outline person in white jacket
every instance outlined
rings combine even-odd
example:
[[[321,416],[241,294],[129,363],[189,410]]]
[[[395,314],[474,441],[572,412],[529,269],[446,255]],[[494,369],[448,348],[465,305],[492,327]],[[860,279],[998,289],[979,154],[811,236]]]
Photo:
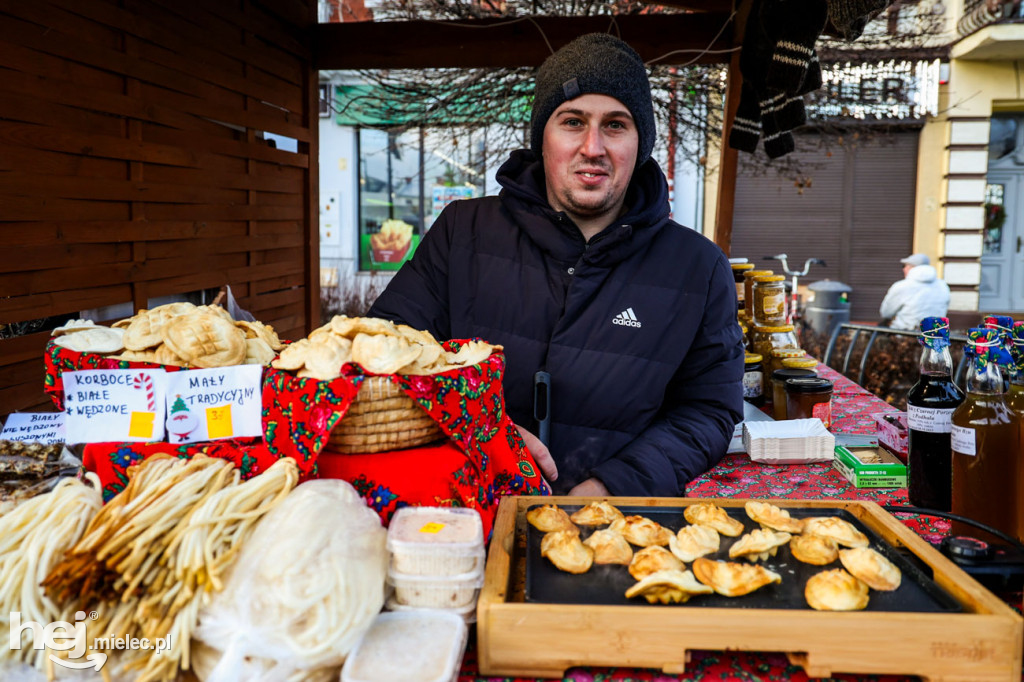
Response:
[[[938,276],[927,255],[917,253],[902,259],[904,279],[893,284],[889,289],[880,307],[880,314],[883,320],[890,320],[889,327],[906,330],[917,330],[922,319],[929,316],[946,317],[950,299],[950,291],[948,285]]]

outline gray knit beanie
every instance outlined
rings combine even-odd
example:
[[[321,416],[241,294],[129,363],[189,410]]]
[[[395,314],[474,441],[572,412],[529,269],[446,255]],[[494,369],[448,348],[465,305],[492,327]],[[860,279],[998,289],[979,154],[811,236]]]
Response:
[[[655,124],[652,100],[647,71],[640,56],[625,42],[608,34],[592,33],[577,38],[547,58],[537,72],[531,123],[531,149],[540,156],[542,152],[543,132],[549,118],[562,103],[585,94],[603,94],[617,99],[631,112],[639,137],[637,168],[650,157],[654,145]]]

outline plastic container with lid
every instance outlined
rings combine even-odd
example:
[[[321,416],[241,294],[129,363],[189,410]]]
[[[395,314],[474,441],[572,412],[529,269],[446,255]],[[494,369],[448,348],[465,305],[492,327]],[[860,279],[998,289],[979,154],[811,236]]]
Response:
[[[787,398],[785,387],[786,381],[791,378],[816,378],[817,374],[813,369],[795,368],[784,368],[771,373],[771,393],[773,408],[773,418],[778,421],[788,419]]]
[[[754,299],[752,311],[754,323],[758,325],[767,326],[785,324],[786,320],[786,304],[785,277],[781,275],[764,275],[753,278],[752,294]]]
[[[469,631],[464,620],[457,615],[437,610],[422,609],[409,611],[383,613],[378,615],[347,657],[341,675],[341,682],[453,682],[457,679]]]
[[[408,606],[456,609],[474,603],[485,578],[482,564],[478,569],[460,575],[448,576],[414,575],[396,572],[393,567],[387,573],[387,583],[394,588],[394,598],[397,603]]]
[[[752,323],[753,317],[753,294],[752,290],[754,277],[765,276],[769,276],[774,274],[772,270],[748,270],[743,273],[744,283],[744,307],[747,319]]]
[[[816,418],[820,419],[826,428],[830,428],[832,420],[831,400],[833,391],[833,383],[826,379],[818,377],[788,378],[785,382],[787,413],[789,419],[799,419]]]
[[[745,361],[743,383],[743,396],[744,400],[757,407],[763,406],[765,402],[764,387],[764,374],[761,355],[748,353],[745,356]]]
[[[391,555],[391,565],[395,572],[412,575],[454,576],[482,569],[485,555],[482,523],[478,512],[474,509],[434,507],[403,507],[397,511],[391,521],[387,536],[387,547]]]
[[[476,612],[477,602],[474,600],[463,606],[450,608],[434,607],[430,607],[431,610],[440,611],[457,615],[462,618],[467,624],[476,623]],[[404,611],[423,610],[428,607],[411,606],[399,603],[392,594],[385,603],[385,609],[388,611]]]

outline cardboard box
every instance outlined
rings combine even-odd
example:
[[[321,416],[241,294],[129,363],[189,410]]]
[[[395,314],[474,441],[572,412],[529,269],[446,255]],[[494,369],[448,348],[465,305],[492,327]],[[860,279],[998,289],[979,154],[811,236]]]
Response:
[[[875,420],[879,443],[897,456],[901,461],[906,462],[908,455],[908,435],[909,435],[906,412],[885,412],[872,415]]]
[[[854,447],[836,446],[833,467],[858,488],[907,488],[907,469],[905,464],[897,459],[891,452],[881,446],[871,447]],[[870,457],[881,461],[861,461]]]

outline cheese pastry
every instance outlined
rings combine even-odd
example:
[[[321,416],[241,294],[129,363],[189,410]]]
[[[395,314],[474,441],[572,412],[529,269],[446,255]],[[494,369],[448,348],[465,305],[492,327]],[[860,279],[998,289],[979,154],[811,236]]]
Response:
[[[616,564],[629,565],[634,555],[632,548],[620,533],[608,529],[596,530],[582,543],[591,548],[594,552],[594,564]]]
[[[869,543],[868,537],[858,530],[850,523],[838,517],[814,517],[804,519],[804,533],[829,537],[835,540],[838,544],[848,547],[867,547]]]
[[[768,529],[755,529],[741,538],[729,548],[729,558],[743,558],[752,562],[763,560],[776,554],[779,547],[789,542],[792,536],[788,533],[779,532]]]
[[[835,561],[839,556],[837,543],[831,538],[824,536],[807,534],[794,536],[790,542],[790,550],[794,558],[802,562],[814,565],[826,565]]]
[[[902,577],[901,570],[874,549],[864,547],[839,551],[839,558],[846,570],[873,589],[881,591],[890,591],[895,590],[900,586]]]
[[[567,513],[555,504],[547,504],[541,506],[535,507],[527,511],[526,517],[528,522],[539,530],[546,533],[556,531],[568,530],[575,531],[578,535],[578,529],[571,521]]]
[[[863,610],[869,602],[868,586],[842,569],[834,569],[820,572],[811,577],[806,583],[804,593],[806,601],[813,609],[821,611],[848,611]]]
[[[666,570],[651,574],[628,589],[624,595],[628,598],[642,596],[650,603],[684,603],[694,594],[710,594],[714,591],[709,587],[697,581],[691,571]]]
[[[789,533],[800,533],[803,529],[803,521],[790,516],[788,511],[773,504],[751,500],[745,503],[745,510],[748,516],[763,527]]]
[[[712,528],[700,525],[689,525],[680,529],[676,535],[670,538],[669,545],[670,551],[683,562],[691,562],[698,557],[718,551],[720,544],[720,534]]]
[[[685,519],[692,524],[697,524],[713,528],[724,536],[737,537],[745,530],[743,524],[730,516],[722,507],[709,503],[697,503],[686,507],[684,514]]]
[[[548,533],[541,539],[541,554],[546,557],[558,568],[563,571],[575,574],[584,573],[589,570],[593,562],[594,550],[586,546],[580,541],[577,530],[563,530]]]
[[[774,583],[781,583],[781,576],[761,565],[743,564],[733,562],[717,561],[702,557],[695,560],[692,567],[694,575],[699,581],[712,588],[716,593],[729,597],[741,596],[754,591],[766,585]]]
[[[684,563],[663,547],[659,546],[650,546],[636,552],[633,556],[628,568],[629,572],[636,580],[640,580],[654,573],[665,570],[681,571],[685,569]]]
[[[624,517],[620,510],[606,501],[598,501],[589,503],[571,515],[571,520],[578,525],[587,526],[593,526],[609,524]]]
[[[649,519],[641,516],[627,516],[612,522],[610,529],[621,533],[632,544],[644,547],[655,545],[668,545],[670,539],[673,535],[672,531]]]

